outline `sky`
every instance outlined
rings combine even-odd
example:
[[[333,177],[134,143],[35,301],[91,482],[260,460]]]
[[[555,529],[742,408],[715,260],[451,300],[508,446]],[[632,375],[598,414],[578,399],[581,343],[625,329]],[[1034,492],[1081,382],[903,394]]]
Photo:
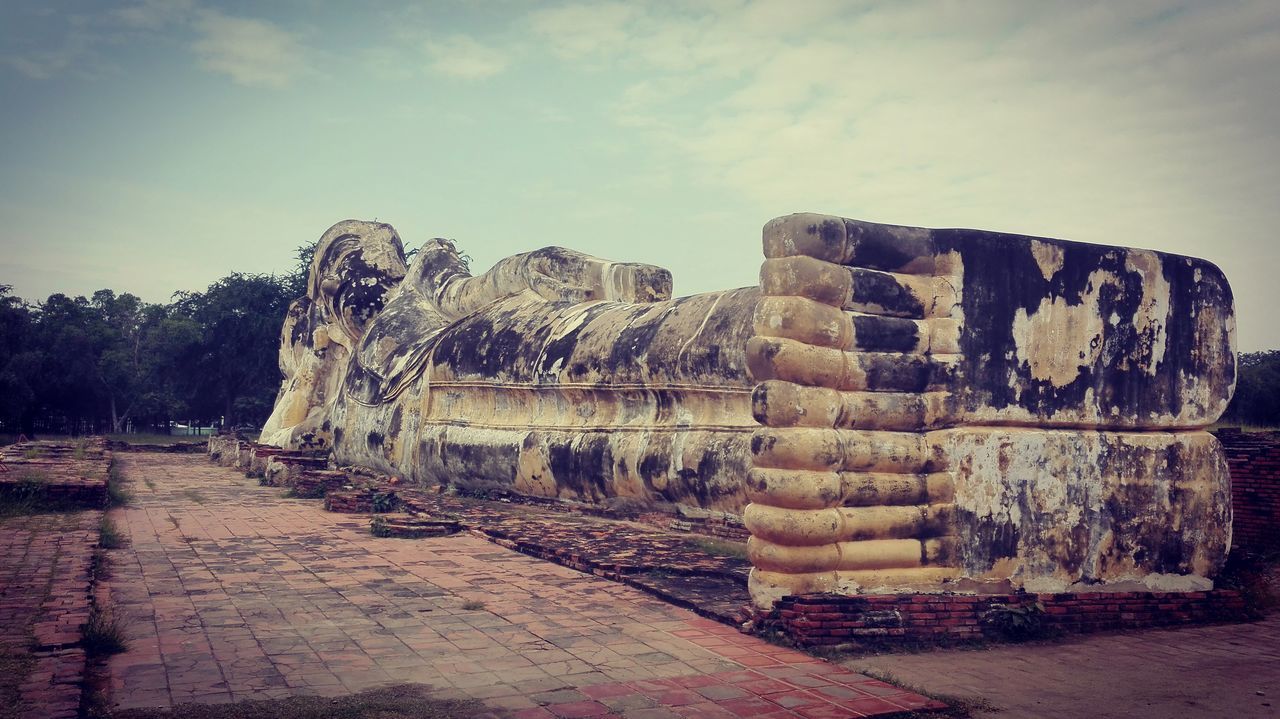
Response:
[[[1280,4],[1272,0],[1065,2],[909,0],[875,1],[486,2],[149,0],[123,3],[5,0],[0,9],[0,280],[29,300],[108,288],[164,303],[177,290],[199,290],[230,272],[281,272],[292,268],[294,251],[342,219],[376,219],[394,225],[409,248],[436,237],[454,238],[480,271],[506,255],[557,244],[611,259],[655,263],[673,270],[677,295],[756,284],[761,259],[760,229],[772,217],[805,211],[924,227],[969,227],[1160,250],[1206,258],[1224,269],[1236,293],[1241,350],[1280,349]]]

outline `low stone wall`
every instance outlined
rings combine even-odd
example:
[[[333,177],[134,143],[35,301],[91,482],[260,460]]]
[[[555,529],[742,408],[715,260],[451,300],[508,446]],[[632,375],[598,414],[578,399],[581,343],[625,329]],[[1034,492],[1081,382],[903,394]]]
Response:
[[[1257,551],[1280,548],[1280,442],[1271,434],[1242,432],[1238,430],[1221,430],[1215,433],[1226,451],[1231,476],[1233,520],[1232,547],[1248,551]]]
[[[784,597],[773,611],[757,620],[759,627],[782,632],[804,647],[882,640],[897,643],[945,644],[986,639],[1005,639],[1067,633],[1079,633],[1243,620],[1248,617],[1244,600],[1234,589],[1196,592],[1144,592],[972,595],[930,594],[845,596],[828,594]]]
[[[111,455],[101,438],[89,438],[84,440],[71,442],[28,442],[11,445],[0,451],[0,497],[18,500],[30,500],[48,509],[99,509],[106,505],[108,494],[107,485]]]

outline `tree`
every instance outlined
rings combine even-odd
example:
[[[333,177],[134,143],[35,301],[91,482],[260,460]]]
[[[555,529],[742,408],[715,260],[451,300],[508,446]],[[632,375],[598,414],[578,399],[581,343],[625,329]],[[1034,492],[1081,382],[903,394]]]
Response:
[[[1242,353],[1239,358],[1237,385],[1235,395],[1225,415],[1226,419],[1244,424],[1275,427],[1280,425],[1280,349],[1260,352]]]
[[[30,409],[35,399],[35,395],[28,378],[28,367],[31,363],[29,343],[31,339],[33,322],[30,309],[21,299],[12,295],[10,285],[0,285],[0,426],[9,431],[29,429]]]
[[[178,315],[191,319],[199,329],[200,339],[183,357],[183,368],[189,379],[188,396],[200,415],[210,417],[221,414],[229,426],[245,421],[257,424],[265,420],[280,379],[277,361],[280,331],[289,303],[292,299],[289,278],[235,273],[214,283],[204,293],[178,293],[174,307]]]

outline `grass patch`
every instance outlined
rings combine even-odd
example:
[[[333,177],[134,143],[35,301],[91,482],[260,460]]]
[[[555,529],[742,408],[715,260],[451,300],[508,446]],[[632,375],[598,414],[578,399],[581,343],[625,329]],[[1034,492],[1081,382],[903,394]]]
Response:
[[[1223,569],[1216,580],[1216,586],[1238,590],[1246,603],[1246,610],[1251,616],[1260,618],[1280,606],[1280,544],[1257,551],[1248,552],[1237,549],[1231,552]]]
[[[1000,708],[981,697],[962,697],[931,692],[919,686],[903,681],[891,673],[873,669],[858,669],[859,673],[899,687],[906,690],[947,704],[948,708],[944,710],[912,711],[900,714],[894,714],[895,719],[922,719],[944,717],[956,719],[968,719],[976,711],[992,713],[999,712]]]
[[[204,504],[207,502],[207,498],[198,490],[189,488],[181,491],[180,494],[196,504]]]
[[[178,434],[170,435],[154,433],[139,433],[135,434],[121,433],[116,433],[106,435],[107,440],[118,442],[125,442],[131,444],[145,444],[168,445],[193,442],[207,441],[210,435],[182,435]]]
[[[711,537],[698,536],[687,539],[689,545],[707,554],[734,559],[747,560],[747,549],[745,543],[732,541]]]
[[[18,472],[13,481],[0,488],[0,517],[22,516],[57,509],[53,507],[46,507],[44,502],[46,494],[47,475],[36,470],[26,469]]]
[[[43,455],[43,450],[34,447],[23,450],[22,457],[29,460],[38,458]]]
[[[110,719],[464,719],[479,715],[491,715],[493,711],[479,702],[433,698],[428,687],[421,685],[403,685],[376,689],[338,698],[310,697],[301,696],[269,701],[245,701],[232,704],[185,704],[165,709],[132,709],[109,714]]]
[[[484,610],[486,606],[485,602],[476,600],[467,600],[462,603],[461,608],[466,611]]]
[[[126,481],[123,475],[123,471],[117,460],[113,457],[110,462],[108,469],[107,487],[108,503],[109,507],[121,507],[129,505],[133,500],[133,496],[126,486]]]
[[[123,612],[114,603],[108,602],[94,607],[84,628],[82,638],[82,644],[88,656],[108,656],[126,651],[128,647],[127,634],[128,621]]]
[[[117,549],[125,547],[128,543],[128,539],[111,518],[104,516],[100,523],[100,531],[99,546],[104,549]]]
[[[35,661],[31,655],[24,651],[14,651],[4,648],[0,648],[0,718],[6,719],[19,716],[22,710],[31,708],[20,705],[21,694],[19,688],[21,684],[34,667]]]

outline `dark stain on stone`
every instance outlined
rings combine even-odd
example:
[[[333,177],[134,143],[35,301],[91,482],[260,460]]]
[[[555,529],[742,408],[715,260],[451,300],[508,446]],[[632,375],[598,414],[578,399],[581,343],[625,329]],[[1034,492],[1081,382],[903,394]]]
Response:
[[[908,352],[916,348],[919,342],[919,326],[912,320],[882,316],[857,314],[853,316],[855,338],[858,348],[867,351],[900,352]]]
[[[934,248],[926,233],[910,228],[845,220],[845,233],[853,249],[852,265],[890,271],[902,269],[918,258],[933,256]]]
[[[851,268],[852,286],[851,299],[857,303],[879,306],[888,312],[897,315],[919,318],[924,316],[925,309],[920,299],[902,285],[891,275],[880,272]]]
[[[908,355],[863,355],[863,365],[866,375],[867,389],[877,391],[922,392],[930,385],[932,373],[932,363],[927,358]]]

